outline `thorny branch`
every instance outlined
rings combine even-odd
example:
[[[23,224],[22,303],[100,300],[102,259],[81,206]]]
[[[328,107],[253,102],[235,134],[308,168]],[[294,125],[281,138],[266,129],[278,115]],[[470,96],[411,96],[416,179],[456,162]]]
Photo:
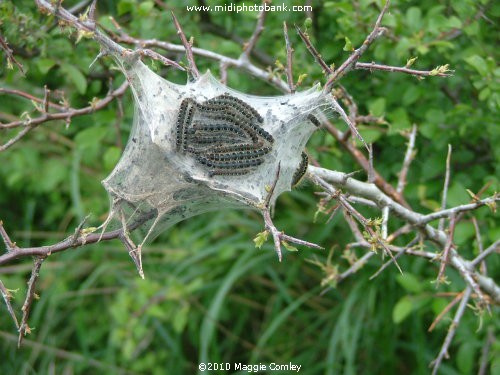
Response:
[[[359,59],[362,55],[369,47],[374,41],[384,33],[386,29],[380,26],[383,18],[389,6],[390,1],[387,0],[375,23],[374,27],[372,31],[367,37],[359,48],[354,51],[342,64],[339,68],[335,70],[325,85],[324,90],[328,92],[332,90],[334,84],[341,78],[354,68]]]
[[[71,118],[89,114],[107,107],[113,100],[124,95],[129,84],[126,80],[116,89],[111,91],[102,99],[94,101],[88,106],[80,109],[66,108],[49,101],[47,95],[47,90],[45,99],[36,98],[26,93],[10,90],[0,88],[0,94],[5,93],[12,93],[44,104],[42,108],[37,108],[41,115],[34,118],[29,118],[26,120],[18,120],[3,124],[0,123],[0,130],[22,127],[22,130],[4,144],[0,146],[0,152],[4,151],[13,145],[29,132],[38,126],[49,121],[63,120],[69,125]],[[49,107],[56,109],[58,112],[48,112]]]
[[[495,242],[470,261],[463,258],[453,246],[453,228],[464,213],[486,206],[493,210],[499,199],[498,195],[482,199],[474,199],[471,203],[445,209],[447,193],[443,193],[443,206],[440,211],[424,215],[413,211],[405,201],[403,192],[411,162],[414,157],[416,126],[412,129],[396,189],[374,169],[369,160],[350,140],[351,131],[341,132],[329,120],[323,119],[323,126],[371,177],[373,184],[355,180],[352,175],[310,166],[307,175],[310,180],[325,190],[327,199],[339,202],[331,211],[343,213],[357,241],[347,246],[366,248],[381,247],[392,256],[373,277],[377,275],[404,254],[425,258],[433,262],[441,261],[438,279],[442,276],[446,265],[456,270],[467,284],[466,289],[447,307],[447,311],[460,301],[454,318],[440,352],[433,364],[435,374],[447,352],[470,298],[476,299],[480,305],[500,304],[500,287],[483,272],[476,269],[491,255],[499,253],[500,241]],[[116,33],[109,31],[105,33],[99,30],[94,19],[95,1],[91,5],[86,17],[77,17],[60,6],[46,0],[36,0],[41,12],[55,16],[65,23],[77,29],[78,35],[96,40],[103,50],[100,55],[135,53],[117,44],[122,43],[133,45],[140,56],[147,56],[183,70],[179,64],[148,48],[155,48],[174,54],[186,53],[190,72],[195,77],[199,76],[194,55],[219,62],[223,80],[229,68],[239,69],[254,77],[270,83],[281,91],[293,93],[296,87],[293,81],[292,48],[288,36],[286,24],[284,24],[284,34],[287,56],[286,81],[253,63],[248,57],[255,54],[255,46],[264,29],[265,12],[260,13],[254,32],[246,44],[240,57],[235,59],[205,49],[192,47],[192,42],[187,40],[178,21],[173,18],[183,45],[151,39],[147,40],[130,37],[115,21]],[[24,257],[35,257],[25,301],[22,308],[23,316],[19,325],[10,300],[10,292],[0,280],[0,289],[10,315],[19,329],[18,343],[30,330],[28,323],[29,312],[35,295],[35,288],[42,261],[52,254],[98,242],[119,239],[127,245],[128,232],[140,226],[141,222],[133,223],[118,230],[101,233],[88,233],[80,225],[75,234],[60,242],[49,246],[20,248],[9,237],[1,221],[0,234],[8,252],[0,256],[0,266]],[[324,90],[333,91],[349,109],[348,117],[353,126],[366,122],[383,122],[383,119],[360,115],[355,101],[349,93],[338,81],[352,70],[398,72],[418,77],[447,76],[449,71],[446,65],[430,70],[416,70],[409,67],[393,67],[372,62],[364,63],[358,61],[370,46],[386,29],[380,26],[389,5],[388,0],[380,13],[372,30],[361,46],[357,49],[335,70],[325,62],[311,42],[307,33],[296,28],[301,39],[327,78]],[[55,120],[70,121],[72,117],[88,114],[105,107],[116,98],[120,98],[128,87],[127,81],[102,99],[85,108],[75,109],[51,101],[49,90],[45,89],[43,99],[20,91],[0,88],[0,94],[20,96],[40,105],[35,107],[41,115],[31,119],[16,120],[0,125],[0,130],[21,128],[20,132],[0,148],[2,152],[23,137],[40,124]],[[291,237],[277,230],[272,221],[269,204],[265,202],[262,212],[267,232],[272,234],[276,250],[281,261],[281,245],[290,242],[308,246],[319,247],[314,244]],[[384,222],[381,236],[371,228],[371,224],[348,202],[380,209],[384,212]],[[351,262],[351,266],[342,273],[331,277],[338,282],[356,273],[376,252],[368,251],[360,258]],[[412,231],[417,233],[416,238],[404,247],[395,246],[391,243],[400,235]],[[390,234],[386,233],[390,213],[407,223]],[[143,272],[139,249],[132,243],[128,248],[139,272]],[[0,37],[0,45],[10,62],[22,69],[4,40]],[[427,251],[413,245],[424,240],[435,245],[436,251]],[[449,183],[449,152],[447,160],[447,176],[445,184],[445,192]],[[450,219],[450,232],[444,231],[444,219]],[[361,224],[368,236],[362,234],[353,218]],[[429,224],[439,219],[441,223],[437,229]],[[480,243],[479,227],[475,223],[476,235]],[[141,219],[146,220],[150,219],[147,214]]]
[[[0,36],[0,47],[4,52],[6,57],[7,63],[9,68],[12,68],[12,64],[15,64],[19,69],[24,76],[25,73],[22,64],[18,62],[15,58],[13,54],[13,52],[8,45],[1,35]]]
[[[448,349],[451,343],[456,332],[458,326],[467,306],[467,304],[472,292],[470,287],[467,287],[463,295],[454,317],[442,346],[441,350],[436,358],[432,363],[433,368],[432,375],[436,375],[438,372],[441,363],[444,358],[449,358]]]

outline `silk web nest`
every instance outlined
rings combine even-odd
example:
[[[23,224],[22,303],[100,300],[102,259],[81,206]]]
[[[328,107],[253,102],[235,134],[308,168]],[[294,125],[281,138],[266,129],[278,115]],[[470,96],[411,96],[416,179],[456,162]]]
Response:
[[[333,97],[316,86],[306,91],[289,95],[270,97],[251,96],[234,90],[220,83],[208,72],[186,85],[178,85],[162,78],[141,62],[137,53],[114,54],[115,59],[131,85],[135,106],[134,122],[128,142],[122,156],[112,172],[103,182],[111,201],[110,214],[103,227],[112,221],[122,226],[125,233],[140,228],[142,233],[141,245],[130,249],[139,249],[139,257],[134,259],[141,273],[140,250],[143,244],[177,222],[208,211],[230,208],[250,208],[264,210],[272,206],[279,195],[295,186],[307,171],[307,155],[303,152],[306,142],[318,127],[322,118],[338,111],[347,122],[345,114]]]

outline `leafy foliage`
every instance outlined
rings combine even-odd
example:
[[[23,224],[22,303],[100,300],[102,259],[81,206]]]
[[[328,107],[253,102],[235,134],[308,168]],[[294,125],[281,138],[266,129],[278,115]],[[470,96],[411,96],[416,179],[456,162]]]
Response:
[[[316,203],[311,186],[305,185],[280,199],[276,208],[276,225],[294,235],[323,245],[328,251],[304,250],[286,252],[283,263],[277,263],[270,241],[266,243],[258,215],[251,212],[219,212],[201,216],[176,226],[144,251],[145,280],[139,279],[126,251],[118,244],[103,244],[60,254],[43,266],[38,293],[41,299],[34,304],[31,325],[36,328],[20,350],[16,349],[13,323],[7,319],[0,319],[0,373],[91,372],[173,374],[194,373],[199,362],[300,363],[304,374],[371,373],[428,373],[428,365],[439,350],[452,314],[448,313],[432,333],[427,333],[428,326],[451,300],[447,285],[434,286],[437,270],[421,259],[401,259],[404,277],[391,267],[373,280],[368,280],[384,260],[376,256],[353,277],[337,285],[322,295],[321,280],[330,280],[364,253],[343,248],[352,238],[347,224],[336,215],[330,222],[321,212],[314,223]],[[401,134],[418,125],[417,156],[411,167],[404,195],[413,208],[426,213],[439,208],[448,143],[453,146],[451,184],[448,198],[449,206],[470,202],[466,189],[491,195],[498,187],[500,158],[498,118],[500,73],[497,48],[499,4],[492,1],[394,1],[382,24],[390,29],[389,36],[378,40],[361,59],[404,67],[410,59],[415,69],[431,69],[447,64],[456,72],[449,79],[428,78],[423,81],[409,76],[382,72],[354,71],[341,81],[357,101],[361,113],[384,117],[384,122],[359,127],[366,140],[374,143],[376,169],[390,182],[396,184],[405,151],[405,139]],[[91,225],[101,224],[109,207],[100,181],[110,172],[126,140],[133,114],[130,96],[126,95],[120,107],[117,101],[91,115],[74,118],[68,126],[63,120],[43,125],[0,156],[0,216],[20,246],[51,244],[73,229],[87,213],[92,213]],[[26,78],[3,62],[0,66],[0,87],[22,90],[42,98],[44,84],[60,99],[77,109],[107,94],[110,76],[114,88],[124,80],[106,58],[89,68],[98,51],[96,43],[83,39],[78,43],[53,19],[39,14],[31,1],[0,2],[0,31],[27,72]],[[307,27],[311,39],[328,63],[339,65],[363,40],[380,11],[381,1],[363,0],[359,1],[313,1],[313,20],[308,22],[304,13],[269,13],[258,47],[272,62],[270,73],[285,76],[282,67],[287,58],[282,35],[282,21]],[[108,15],[112,15],[130,35],[178,43],[175,29],[161,1],[98,1],[98,20],[104,27],[117,32]],[[476,315],[467,313],[441,371],[445,374],[476,373],[488,332],[499,333],[499,323],[494,314],[482,314],[480,331]],[[194,36],[196,46],[236,58],[242,46],[209,32],[206,16],[185,9],[195,2],[168,1],[166,7],[174,11],[188,36]],[[308,144],[308,153],[324,167],[349,172],[360,168],[336,141],[323,132],[318,132]],[[254,31],[257,13],[210,13],[211,21],[245,41]],[[297,36],[289,33],[295,52],[294,75],[303,77],[302,88],[325,79]],[[0,121],[29,117],[35,113],[34,103],[12,96],[0,95]],[[266,96],[277,91],[240,71],[228,71],[228,85],[243,91]],[[19,288],[14,302],[20,306],[30,265],[20,264],[0,269],[1,279],[11,288]],[[456,230],[455,240],[461,252],[475,254],[479,251],[472,222],[464,219]],[[476,212],[484,244],[500,238],[500,231],[487,207]],[[491,374],[499,370],[500,347],[496,341],[489,352]],[[167,78],[183,84],[184,74],[153,64]],[[219,72],[220,67],[211,61],[198,58],[199,69]],[[492,278],[499,277],[499,260],[492,258],[487,261]],[[13,132],[0,133],[1,143],[13,136]],[[64,1],[64,7],[70,7],[78,1]],[[446,277],[459,279],[452,271]]]

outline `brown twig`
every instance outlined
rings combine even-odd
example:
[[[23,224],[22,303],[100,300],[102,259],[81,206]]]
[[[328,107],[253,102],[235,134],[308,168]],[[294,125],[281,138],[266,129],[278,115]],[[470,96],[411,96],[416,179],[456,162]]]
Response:
[[[354,68],[355,65],[359,59],[362,55],[375,40],[384,33],[385,29],[380,27],[381,21],[389,6],[390,1],[387,0],[375,23],[374,27],[372,31],[367,37],[364,41],[362,45],[351,54],[338,69],[335,70],[325,85],[323,89],[327,92],[331,91],[336,81],[337,81]]]
[[[327,65],[320,54],[311,42],[309,36],[303,32],[301,30],[296,24],[295,28],[298,34],[304,43],[306,47],[313,57],[318,65],[321,67],[324,74],[327,75],[333,74],[333,71],[331,67]]]
[[[441,311],[431,324],[428,329],[428,332],[431,332],[447,313],[463,298],[464,292],[462,292],[457,294],[453,300]]]
[[[293,78],[293,74],[292,70],[293,64],[293,54],[294,50],[291,46],[288,34],[288,30],[287,25],[285,20],[283,23],[283,29],[286,47],[287,55],[287,61],[286,70],[287,82],[289,87],[289,91],[291,94],[295,93],[296,89]]]
[[[192,47],[192,43],[188,41],[183,31],[181,26],[178,21],[173,12],[171,12],[172,17],[180,39],[185,49],[186,56],[188,63],[188,73],[196,80],[200,75],[199,71],[197,67],[193,56]]]
[[[2,145],[0,145],[0,152],[4,151],[21,139],[30,131],[41,124],[49,121],[60,120],[70,121],[72,118],[92,113],[96,111],[104,108],[117,97],[121,97],[125,92],[129,84],[126,80],[122,85],[115,90],[111,91],[107,96],[97,101],[86,107],[79,109],[61,109],[61,111],[57,113],[42,112],[41,116],[32,119],[24,120],[19,120],[6,124],[0,124],[0,130],[4,128],[7,129],[21,126],[25,126],[17,135]],[[48,107],[48,104],[44,104],[44,107]]]
[[[465,311],[469,299],[472,291],[470,287],[468,286],[463,293],[463,295],[452,322],[449,327],[448,332],[446,336],[440,351],[438,355],[435,360],[431,364],[432,368],[432,375],[437,375],[440,366],[443,359],[449,357],[448,353],[448,349],[451,343],[456,332],[456,330]]]
[[[369,171],[369,162],[365,155],[350,142],[343,139],[343,133],[334,126],[329,121],[325,121],[323,124],[325,128],[352,156],[361,167],[367,172]],[[397,202],[409,208],[409,206],[402,195],[398,193],[394,187],[387,182],[375,169],[374,172],[374,184],[387,194]]]
[[[30,94],[19,90],[11,89],[0,87],[0,94],[6,94],[18,96],[22,97],[31,101],[34,102],[43,104],[45,100],[34,96]],[[52,102],[48,101],[48,106],[59,110],[66,110],[67,108],[62,105]],[[0,128],[8,128],[5,124],[1,124]]]
[[[4,225],[2,220],[0,220],[0,236],[6,246],[6,248],[7,252],[11,252],[16,250],[18,248],[15,242],[12,242],[8,234],[5,230]]]
[[[28,325],[28,320],[32,304],[35,297],[35,291],[36,283],[38,279],[41,266],[45,258],[43,257],[37,257],[34,261],[31,276],[28,282],[28,287],[25,300],[21,310],[22,310],[22,318],[19,327],[18,347],[20,347],[23,339],[25,335],[31,333],[31,329]]]
[[[16,259],[32,256],[41,257],[46,257],[52,254],[68,250],[69,249],[108,240],[118,239],[124,229],[119,229],[104,233],[92,233],[78,236],[75,240],[74,234],[55,244],[37,247],[25,248],[21,248],[17,247],[4,254],[0,255],[0,265],[8,263]],[[145,213],[133,223],[128,225],[127,228],[130,232],[136,229],[141,225],[155,216],[155,212],[152,210],[146,213]]]
[[[342,209],[344,218],[348,224],[356,240],[360,243],[367,242],[353,218],[352,215],[348,209],[339,204],[338,207]],[[338,189],[338,194],[340,194],[340,192]]]
[[[8,45],[8,43],[4,40],[2,36],[0,34],[0,47],[4,52],[6,56],[7,64],[8,68],[12,68],[12,64],[15,64],[19,69],[23,75],[25,75],[24,68],[23,70],[23,65],[16,60],[13,54],[13,52]]]
[[[7,307],[7,309],[11,317],[15,324],[17,329],[19,329],[19,324],[15,313],[10,300],[11,300],[12,296],[10,292],[4,285],[2,281],[0,279],[0,293],[1,293]]]
[[[258,40],[264,29],[264,24],[267,13],[264,6],[262,11],[260,12],[258,17],[256,26],[254,31],[248,42],[243,45],[243,52],[239,59],[248,59]],[[269,4],[271,0],[263,0],[263,4]]]

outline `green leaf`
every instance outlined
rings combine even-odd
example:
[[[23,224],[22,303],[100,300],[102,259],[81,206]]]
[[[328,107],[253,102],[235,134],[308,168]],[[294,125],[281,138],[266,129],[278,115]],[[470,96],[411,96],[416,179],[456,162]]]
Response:
[[[450,28],[456,28],[458,29],[462,27],[462,22],[458,17],[454,16],[453,16],[447,19],[447,26]]]
[[[105,169],[110,170],[115,166],[119,159],[121,155],[122,150],[118,147],[114,146],[109,148],[108,148],[103,157],[103,160]]]
[[[467,244],[469,240],[473,239],[475,236],[475,230],[473,224],[470,222],[465,221],[461,221],[456,225],[454,235],[454,243],[457,245],[465,245]]]
[[[477,70],[480,75],[485,77],[488,73],[488,67],[486,61],[480,56],[476,55],[472,55],[464,59],[467,63]]]
[[[89,128],[85,129],[77,134],[75,138],[75,141],[79,149],[83,150],[87,148],[95,147],[107,134],[107,128],[94,126]]]
[[[145,2],[141,2],[138,8],[138,14],[142,16],[146,16],[150,14],[151,11],[154,7],[154,2],[152,1],[143,1]]]
[[[269,233],[267,230],[257,234],[257,235],[253,240],[254,244],[255,242],[255,247],[260,249],[262,246],[267,240]]]
[[[377,98],[369,103],[368,107],[369,111],[372,115],[380,117],[384,115],[386,110],[386,99],[384,98]]]
[[[422,25],[422,20],[421,22],[422,14],[420,8],[416,7],[413,7],[409,8],[406,14],[406,19],[408,27],[414,32],[415,32],[421,29]]]
[[[347,37],[345,37],[345,44],[343,48],[344,51],[350,52],[354,51],[354,49],[351,40]]]
[[[488,86],[480,91],[479,96],[478,95],[479,100],[483,101],[489,98],[491,94],[491,90]]]
[[[129,12],[133,12],[132,11],[136,6],[136,4],[134,0],[120,0],[117,6],[118,14],[118,15],[122,15]]]
[[[65,63],[60,66],[61,69],[75,85],[77,89],[80,94],[84,94],[86,92],[87,86],[87,81],[85,77],[79,69],[72,65],[68,64]]]
[[[392,316],[393,320],[394,323],[398,324],[400,323],[409,316],[413,309],[413,305],[412,301],[409,296],[405,296],[399,300],[394,307]]]
[[[470,342],[467,341],[462,344],[458,350],[456,358],[457,358],[457,366],[461,373],[465,374],[469,374],[473,373],[473,367],[474,369],[476,355],[477,347]]]
[[[419,86],[415,85],[410,85],[405,91],[402,98],[404,106],[409,105],[415,103],[421,96],[422,91],[421,90]]]
[[[47,162],[42,164],[39,171],[43,177],[39,179],[37,187],[42,192],[49,192],[54,190],[60,182],[61,183],[67,176],[68,169],[61,168],[61,161],[56,159],[49,159]]]
[[[402,274],[404,275],[399,274],[396,279],[399,284],[408,292],[417,294],[418,293],[422,292],[423,288],[423,284],[417,279],[417,277],[409,273]]]
[[[175,332],[180,333],[183,331],[188,321],[189,313],[189,305],[185,304],[187,305],[184,305],[175,312],[172,323]]]
[[[400,130],[409,128],[411,125],[406,108],[401,107],[391,112],[387,115],[390,121],[390,134],[396,133]]]
[[[48,72],[56,63],[54,60],[47,58],[41,58],[36,61],[36,64],[38,68],[42,74],[47,74]]]

